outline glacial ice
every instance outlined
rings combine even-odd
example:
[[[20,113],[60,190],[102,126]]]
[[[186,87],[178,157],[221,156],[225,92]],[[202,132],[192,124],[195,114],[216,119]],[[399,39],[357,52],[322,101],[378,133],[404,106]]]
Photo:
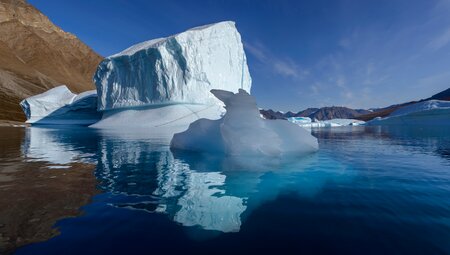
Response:
[[[426,100],[428,101],[424,101],[406,106],[399,109],[398,109],[389,115],[389,117],[401,116],[415,113],[424,111],[437,110],[450,109],[450,101],[434,100]]]
[[[335,119],[319,121],[313,121],[308,117],[292,117],[287,120],[302,127],[307,128],[328,127],[354,126],[362,125],[366,122],[354,119]]]
[[[102,119],[89,127],[103,129],[116,129],[127,128],[151,130],[152,133],[164,135],[167,134],[172,134],[186,130],[189,124],[201,118],[218,119],[224,111],[222,106],[216,105],[186,104],[170,104],[168,105],[149,106],[124,109],[111,110],[103,112]]]
[[[382,118],[379,117],[367,122],[367,125],[386,125],[390,126],[401,125],[428,126],[450,125],[450,101],[432,100],[428,100],[406,106],[399,109],[390,114],[388,117]]]
[[[313,152],[319,149],[317,139],[306,130],[285,120],[266,120],[261,118],[257,107],[255,99],[244,90],[240,89],[238,93],[235,94],[231,92],[222,90],[211,90],[212,94],[226,104],[226,114],[219,120],[200,119],[192,123],[185,132],[175,134],[171,142],[171,148],[190,151],[211,152],[222,153],[228,155],[256,155],[279,156]]]
[[[152,40],[135,45],[122,52],[104,59],[100,64],[94,76],[99,98],[98,110],[107,110],[132,107],[173,103],[181,103],[211,105],[219,105],[219,101],[208,92],[212,89],[223,89],[235,92],[242,88],[250,93],[251,81],[241,37],[235,26],[234,22],[227,21],[190,29],[182,33],[167,37]]]
[[[61,124],[88,125],[96,122],[101,118],[101,113],[97,112],[97,95],[95,90],[83,92],[77,95],[71,92],[66,85],[61,85],[45,92],[25,99],[20,102],[20,104],[25,114],[27,119],[26,123],[37,124]]]

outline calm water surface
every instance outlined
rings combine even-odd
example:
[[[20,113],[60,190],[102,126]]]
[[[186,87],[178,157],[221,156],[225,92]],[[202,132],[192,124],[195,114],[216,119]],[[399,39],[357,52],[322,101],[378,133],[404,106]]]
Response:
[[[112,132],[94,130],[86,128],[0,128],[0,252],[23,254],[171,254],[177,252],[187,254],[252,254],[256,252],[304,254],[450,254],[450,128],[406,128],[354,127],[314,130],[313,134],[319,138],[320,152],[299,158],[266,159],[262,158],[226,158],[215,155],[171,152],[168,145],[169,137],[130,131]]]

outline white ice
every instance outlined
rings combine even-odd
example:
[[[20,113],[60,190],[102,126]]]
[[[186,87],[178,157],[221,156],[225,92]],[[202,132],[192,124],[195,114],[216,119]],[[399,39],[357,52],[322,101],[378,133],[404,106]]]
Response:
[[[109,57],[101,62],[94,77],[99,97],[99,110],[106,110],[139,106],[173,103],[180,103],[214,105],[221,103],[208,92],[212,89],[224,89],[230,91],[237,92],[240,88],[250,92],[251,86],[251,79],[248,68],[246,57],[240,35],[235,26],[234,22],[227,21],[190,29],[182,33],[141,43],[131,47],[122,52]]]
[[[235,94],[229,91],[217,90],[211,90],[212,94],[225,103],[226,113],[222,118],[217,120],[201,119],[193,122],[185,132],[175,134],[171,142],[171,148],[184,150],[206,152],[214,152],[223,153],[227,155],[256,155],[279,156],[306,153],[318,150],[318,144],[317,139],[310,134],[307,130],[285,120],[266,120],[261,118],[254,98],[245,91],[241,90]]]
[[[97,112],[97,95],[95,90],[84,92],[78,95],[71,92],[65,84],[51,89],[43,93],[27,98],[20,102],[20,104],[27,118],[27,123],[36,124],[69,124],[88,125],[94,123],[100,119],[101,114]]]
[[[319,121],[313,121],[309,118],[307,117],[292,117],[287,120],[302,127],[307,128],[328,127],[353,126],[362,125],[366,122],[362,121],[353,119],[335,119]]]
[[[376,118],[366,123],[368,125],[414,125],[427,126],[450,125],[450,101],[432,100],[428,100],[406,106],[399,109],[390,114],[388,117],[382,118]]]
[[[188,104],[170,104],[166,105],[150,106],[126,109],[120,109],[107,111],[103,112],[103,116],[101,120],[89,127],[93,128],[110,129],[145,129],[149,132],[163,134],[172,134],[186,130],[189,124],[201,118],[219,119],[224,111],[222,106],[216,105]]]

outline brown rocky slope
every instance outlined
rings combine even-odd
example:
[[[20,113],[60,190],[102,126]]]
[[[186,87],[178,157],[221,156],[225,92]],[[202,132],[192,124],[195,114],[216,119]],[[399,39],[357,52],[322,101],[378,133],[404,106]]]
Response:
[[[92,76],[102,57],[96,53],[72,34],[65,32],[54,24],[43,14],[24,0],[0,0],[0,120],[12,120],[23,121],[25,117],[19,105],[20,101],[26,97],[41,93],[60,84],[66,84],[74,93],[94,89]]]

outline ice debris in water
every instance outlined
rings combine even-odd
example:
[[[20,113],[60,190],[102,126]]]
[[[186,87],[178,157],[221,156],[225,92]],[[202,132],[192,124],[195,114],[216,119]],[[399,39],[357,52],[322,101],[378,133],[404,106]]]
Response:
[[[211,90],[212,94],[226,104],[226,114],[219,120],[200,119],[192,123],[186,131],[174,135],[171,144],[171,148],[192,151],[222,153],[228,155],[261,155],[274,156],[293,155],[313,152],[318,150],[318,141],[305,129],[285,120],[265,120],[260,117],[255,99],[244,90],[240,89],[236,94],[228,91],[220,90]]]

